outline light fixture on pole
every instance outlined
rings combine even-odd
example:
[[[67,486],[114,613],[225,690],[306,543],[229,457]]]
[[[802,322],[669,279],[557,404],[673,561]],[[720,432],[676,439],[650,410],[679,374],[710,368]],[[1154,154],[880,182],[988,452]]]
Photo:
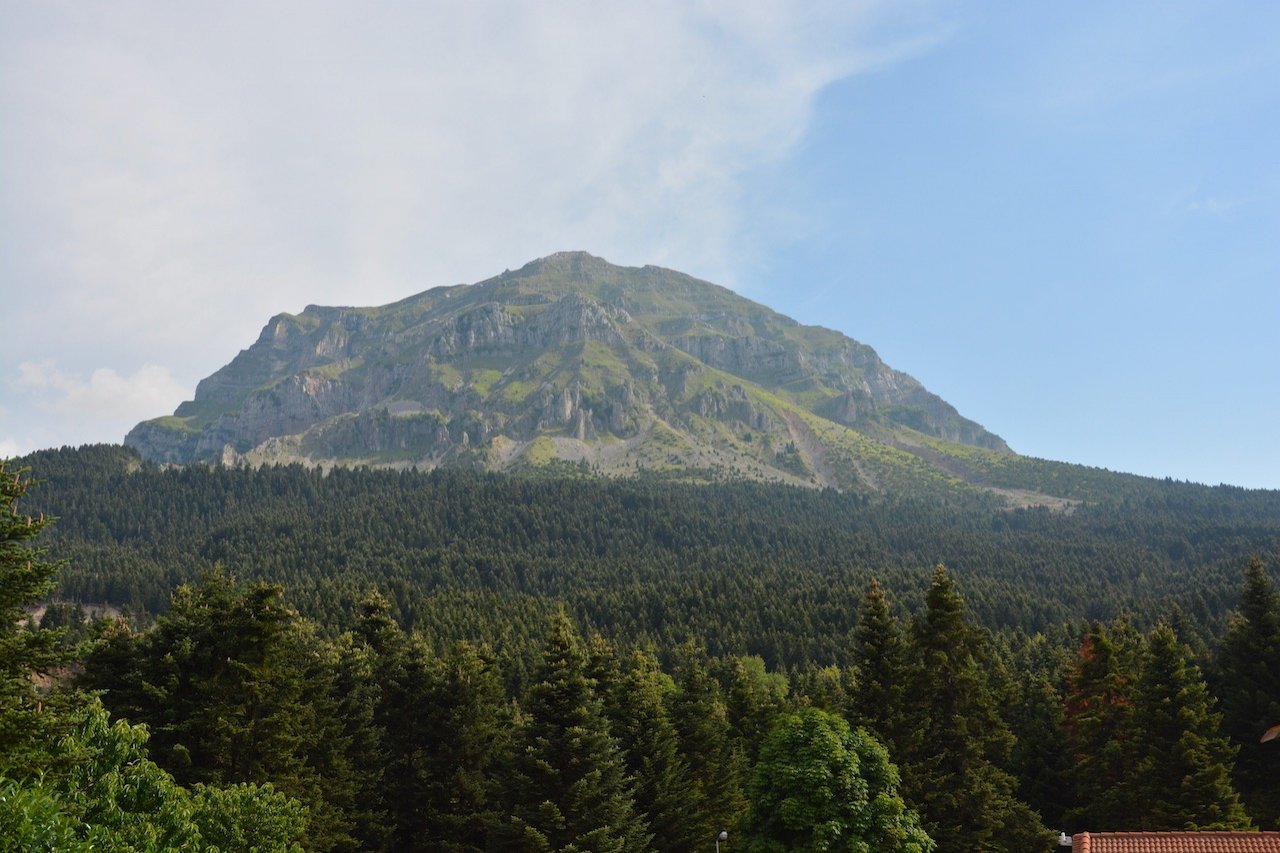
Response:
[[[721,842],[726,842],[728,838],[728,834],[727,831],[722,830],[717,837],[716,842],[716,853],[720,853],[720,846]]]

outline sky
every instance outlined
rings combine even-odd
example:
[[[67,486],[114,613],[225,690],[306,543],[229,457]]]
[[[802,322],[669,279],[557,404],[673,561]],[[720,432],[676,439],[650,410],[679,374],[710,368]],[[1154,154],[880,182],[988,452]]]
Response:
[[[1280,489],[1280,4],[1252,2],[993,3],[917,0],[886,2],[391,2],[80,2],[0,0],[0,432],[0,457],[66,444],[119,441],[136,422],[169,413],[205,378],[251,344],[272,315],[313,304],[381,305],[438,285],[475,282],[559,250],[585,250],[619,264],[668,266],[721,284],[798,320],[834,328],[865,343],[1024,454],[1179,480]]]

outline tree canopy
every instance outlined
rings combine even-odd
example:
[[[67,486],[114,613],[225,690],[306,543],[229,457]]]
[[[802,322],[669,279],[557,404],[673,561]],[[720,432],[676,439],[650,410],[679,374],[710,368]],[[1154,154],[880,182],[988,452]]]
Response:
[[[936,846],[921,827],[915,813],[907,808],[899,792],[899,776],[885,748],[863,729],[852,729],[842,718],[813,707],[780,716],[766,737],[750,785],[749,849],[755,853],[838,853],[930,853]]]

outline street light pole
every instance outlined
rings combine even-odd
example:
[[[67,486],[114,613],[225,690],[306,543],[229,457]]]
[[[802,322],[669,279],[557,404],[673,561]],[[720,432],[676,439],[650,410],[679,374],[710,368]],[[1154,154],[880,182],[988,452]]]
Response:
[[[720,853],[720,846],[721,842],[726,842],[728,838],[728,832],[722,830],[717,837],[716,842],[716,853]]]

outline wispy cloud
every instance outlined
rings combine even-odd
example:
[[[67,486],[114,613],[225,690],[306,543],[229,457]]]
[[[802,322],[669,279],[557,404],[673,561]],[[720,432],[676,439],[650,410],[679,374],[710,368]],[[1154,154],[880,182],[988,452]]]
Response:
[[[1241,199],[1209,197],[1193,198],[1185,203],[1183,208],[1186,213],[1216,217],[1223,216],[1237,210],[1244,203]]]
[[[42,447],[100,441],[117,441],[140,419],[139,412],[162,413],[172,411],[191,391],[175,379],[168,367],[146,364],[126,375],[107,367],[83,372],[64,369],[51,360],[19,362],[15,375],[0,385],[6,404],[0,411],[0,457],[15,455]]]
[[[98,368],[85,375],[61,369],[51,361],[19,363],[16,378],[9,383],[10,391],[24,409],[38,415],[71,416],[99,424],[112,424],[127,430],[138,411],[166,412],[172,410],[189,391],[175,380],[169,368],[147,364],[125,376],[110,368]]]
[[[785,155],[802,135],[816,94],[828,83],[916,50],[932,29],[920,3],[614,3],[321,4],[297,2],[182,4],[125,1],[109,5],[8,2],[0,49],[0,111],[9,118],[0,148],[0,279],[18,283],[9,308],[23,320],[5,355],[56,361],[83,375],[94,365],[111,364],[133,383],[145,363],[166,363],[188,388],[248,343],[271,314],[315,302],[368,304],[389,301],[434,285],[470,281],[550,251],[580,247],[626,263],[670,263],[713,278],[733,278],[738,188],[742,174]],[[66,406],[91,399],[64,389]]]

